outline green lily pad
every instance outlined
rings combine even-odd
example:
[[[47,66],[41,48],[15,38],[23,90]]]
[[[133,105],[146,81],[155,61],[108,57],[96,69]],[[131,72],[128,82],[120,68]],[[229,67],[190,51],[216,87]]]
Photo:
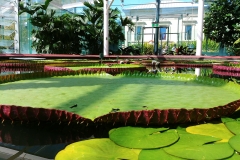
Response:
[[[223,123],[229,122],[236,121],[235,119],[227,117],[222,117],[221,120]]]
[[[176,130],[170,130],[167,132],[160,133],[168,129],[164,128],[150,128],[130,127],[121,127],[109,132],[109,137],[112,141],[121,146],[129,148],[147,149],[151,149],[158,148],[170,145],[176,142],[179,138],[178,134]]]
[[[233,133],[236,134],[240,134],[240,121],[230,121],[232,122],[228,122],[224,123],[229,130]]]
[[[240,154],[239,156],[236,152],[234,155],[226,159],[229,160],[240,160]]]
[[[196,134],[192,134],[185,132],[187,133],[179,133],[180,138],[179,139],[177,142],[172,145],[165,148],[164,149],[165,151],[170,150],[174,150],[176,148],[186,147],[191,146],[193,147],[198,146],[205,145],[203,144],[215,142],[221,140],[221,139],[210,136],[200,135]]]
[[[166,160],[182,160],[184,159],[174,156],[171,155],[166,153],[163,149],[152,149],[150,150],[142,150],[139,155],[139,160],[159,160],[157,159],[161,160],[159,159]]]
[[[65,149],[61,151],[56,155],[55,160],[71,160],[76,159],[81,160],[112,160],[121,159],[138,160],[138,156],[140,152],[140,150],[132,149],[125,148],[117,145],[109,139],[107,138],[104,138],[100,139],[94,139],[82,141],[70,144]]]
[[[221,142],[228,142],[229,139],[233,136],[235,135],[231,133],[226,127],[223,123],[216,124],[206,123],[208,124],[204,124],[193,126],[187,127],[186,130],[188,132],[194,134],[206,135],[216,137],[222,139]]]
[[[238,135],[236,135],[231,138],[230,139],[228,143],[230,144],[230,146],[238,152],[240,152],[240,134]]]
[[[224,142],[225,143],[205,144],[207,145],[194,146],[194,147],[190,145],[191,146],[180,147],[172,149],[164,149],[167,153],[181,158],[192,159],[224,159],[230,157],[234,154],[234,151],[228,143]]]

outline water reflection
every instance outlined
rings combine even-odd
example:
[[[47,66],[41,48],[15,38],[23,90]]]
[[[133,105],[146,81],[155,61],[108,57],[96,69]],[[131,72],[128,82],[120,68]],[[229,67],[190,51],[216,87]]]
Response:
[[[15,122],[13,123],[9,121],[3,121],[5,122],[0,124],[0,160],[3,159],[32,159],[36,160],[45,159],[53,159],[59,151],[65,148],[65,146],[71,143],[82,140],[92,138],[94,133],[95,127],[91,126],[86,127],[79,124],[53,124],[48,122],[38,124],[36,123],[30,123],[22,124],[19,122]]]
[[[28,73],[32,73],[38,71],[40,70],[38,69],[39,70],[34,70],[31,68],[18,68],[4,67],[0,67],[0,76],[3,75],[19,74]]]
[[[191,67],[187,67],[171,66],[147,66],[147,68],[149,71],[150,72],[155,73],[159,72],[172,73],[180,73],[191,74],[195,74],[195,70],[198,69],[202,72],[205,73],[212,73],[212,69],[210,68],[201,68]]]

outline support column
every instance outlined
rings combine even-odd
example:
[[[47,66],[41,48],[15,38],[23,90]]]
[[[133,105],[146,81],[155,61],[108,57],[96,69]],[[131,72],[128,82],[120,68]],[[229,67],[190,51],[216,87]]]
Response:
[[[201,56],[202,52],[202,48],[203,32],[203,24],[204,8],[204,0],[199,0],[198,3],[198,24],[197,35],[197,39],[196,37],[197,41],[196,52],[196,56]]]
[[[108,56],[109,54],[109,28],[108,30],[109,24],[109,11],[108,7],[109,5],[108,0],[104,0],[104,34],[103,41],[104,45],[103,46],[103,52],[104,56]]]
[[[154,44],[154,54],[157,55],[158,55],[158,44],[159,32],[159,28],[158,27],[156,28],[155,29]],[[160,7],[160,3],[161,1],[160,0],[156,0],[156,5],[157,3],[156,8],[156,22],[154,23],[159,24],[159,17]]]
[[[19,12],[18,8],[19,4],[18,6],[19,1],[17,0],[15,0],[14,5],[14,12],[15,16],[14,14],[15,26],[15,30],[14,45],[14,53],[19,54],[20,52],[20,48],[19,33],[19,18],[18,14]]]

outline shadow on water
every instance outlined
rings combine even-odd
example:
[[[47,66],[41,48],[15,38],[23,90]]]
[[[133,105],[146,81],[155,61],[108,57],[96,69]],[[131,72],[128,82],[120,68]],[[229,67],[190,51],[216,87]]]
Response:
[[[39,160],[43,158],[48,159],[53,159],[59,151],[63,149],[69,144],[94,137],[93,135],[95,131],[95,126],[84,126],[80,124],[61,124],[55,123],[57,124],[47,122],[43,123],[44,122],[38,123],[26,123],[22,124],[21,122],[16,122],[12,123],[11,121],[5,121],[0,124],[0,159],[7,159],[11,160],[19,158],[24,159],[30,159]]]

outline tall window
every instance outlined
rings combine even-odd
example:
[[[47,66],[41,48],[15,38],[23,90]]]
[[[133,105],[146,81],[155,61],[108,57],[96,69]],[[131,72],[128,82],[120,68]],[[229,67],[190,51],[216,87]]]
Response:
[[[190,25],[186,25],[185,28],[185,40],[192,40],[192,26]]]
[[[161,27],[159,30],[159,35],[160,33],[159,39],[162,40],[166,40],[166,38],[167,28],[165,27]]]
[[[135,29],[135,41],[140,41],[142,36],[142,26],[136,26]]]

